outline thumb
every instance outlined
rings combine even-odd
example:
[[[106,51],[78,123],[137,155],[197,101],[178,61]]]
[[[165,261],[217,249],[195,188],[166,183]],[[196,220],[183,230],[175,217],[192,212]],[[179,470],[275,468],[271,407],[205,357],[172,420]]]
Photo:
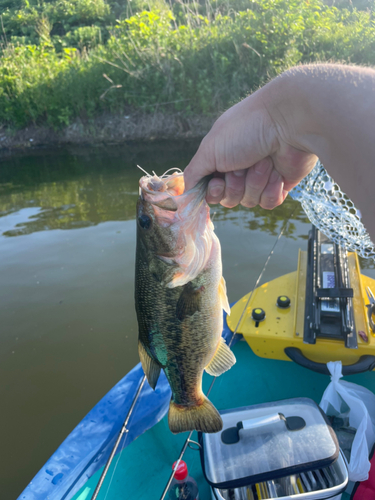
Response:
[[[249,168],[272,152],[272,132],[273,126],[265,109],[259,98],[258,91],[226,111],[215,123],[211,130],[203,140],[198,150],[184,171],[185,190],[191,189],[205,176],[217,172],[224,173],[237,170],[243,170]],[[267,138],[263,137],[265,130]]]
[[[215,156],[211,153],[211,149],[207,142],[207,136],[203,140],[197,152],[192,159],[185,169],[184,172],[185,192],[193,188],[202,178],[215,172],[216,168]]]

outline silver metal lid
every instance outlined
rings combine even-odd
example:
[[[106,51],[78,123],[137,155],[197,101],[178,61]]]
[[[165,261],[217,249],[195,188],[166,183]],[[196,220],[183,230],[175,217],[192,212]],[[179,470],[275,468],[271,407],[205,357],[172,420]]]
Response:
[[[234,487],[305,471],[328,466],[337,459],[339,448],[336,436],[327,422],[324,415],[313,400],[305,398],[295,398],[287,400],[222,411],[223,429],[221,433],[203,435],[202,465],[207,480],[211,485],[223,488]],[[236,442],[236,430],[239,436]],[[225,444],[229,441],[233,444]]]

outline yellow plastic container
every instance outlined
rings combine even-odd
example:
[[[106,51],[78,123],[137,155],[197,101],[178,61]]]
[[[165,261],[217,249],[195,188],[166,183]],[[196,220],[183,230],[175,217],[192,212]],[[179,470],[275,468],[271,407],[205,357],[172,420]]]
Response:
[[[241,333],[255,354],[261,357],[291,361],[284,351],[288,347],[296,347],[300,349],[305,357],[315,362],[322,363],[341,360],[343,365],[355,364],[362,355],[375,355],[375,336],[370,327],[367,315],[367,301],[366,289],[367,285],[375,292],[375,280],[361,274],[358,259],[355,253],[348,253],[348,262],[351,286],[353,290],[353,302],[355,325],[358,343],[358,349],[350,349],[345,347],[344,341],[317,337],[316,344],[307,344],[303,342],[303,334],[305,314],[305,303],[307,252],[299,251],[297,271],[285,275],[262,285],[254,290],[248,305],[246,306],[250,293],[243,297],[232,307],[230,316],[226,317],[230,330],[235,330],[245,307],[246,311],[238,327],[237,333]],[[265,313],[265,318],[259,321],[253,319],[252,315],[253,309],[262,309]],[[278,307],[277,300],[280,296],[290,298],[290,304],[288,308]]]

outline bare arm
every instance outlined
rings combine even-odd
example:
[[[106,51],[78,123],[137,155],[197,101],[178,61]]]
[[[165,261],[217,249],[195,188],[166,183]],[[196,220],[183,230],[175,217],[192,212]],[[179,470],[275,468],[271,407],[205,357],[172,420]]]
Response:
[[[284,73],[259,90],[224,113],[214,125],[185,171],[186,189],[191,188],[202,176],[215,172],[226,175],[224,179],[216,178],[210,181],[207,201],[232,207],[240,203],[246,206],[260,205],[264,208],[273,208],[283,202],[289,190],[308,174],[319,157],[329,173],[352,199],[363,215],[363,222],[375,241],[375,197],[373,193],[375,186],[375,71],[368,68],[322,64],[296,67]]]

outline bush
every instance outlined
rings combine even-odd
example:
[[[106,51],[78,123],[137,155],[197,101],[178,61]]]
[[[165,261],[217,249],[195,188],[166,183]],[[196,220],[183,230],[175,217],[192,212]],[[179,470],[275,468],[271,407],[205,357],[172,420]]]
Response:
[[[7,10],[3,17],[6,36],[0,68],[0,121],[12,127],[23,127],[30,123],[47,124],[56,128],[68,124],[77,117],[85,119],[103,111],[117,111],[129,106],[147,111],[166,109],[190,113],[215,113],[222,110],[288,67],[302,62],[321,61],[343,61],[361,64],[375,64],[375,28],[373,11],[331,7],[319,0],[300,1],[292,0],[236,0],[231,6],[225,0],[197,3],[174,2],[171,6],[161,0],[155,0],[149,10],[136,10],[145,6],[143,0],[121,7],[115,2],[108,4],[101,0],[59,0],[32,5],[26,0],[21,9]],[[121,15],[114,21],[113,14],[119,10]]]

